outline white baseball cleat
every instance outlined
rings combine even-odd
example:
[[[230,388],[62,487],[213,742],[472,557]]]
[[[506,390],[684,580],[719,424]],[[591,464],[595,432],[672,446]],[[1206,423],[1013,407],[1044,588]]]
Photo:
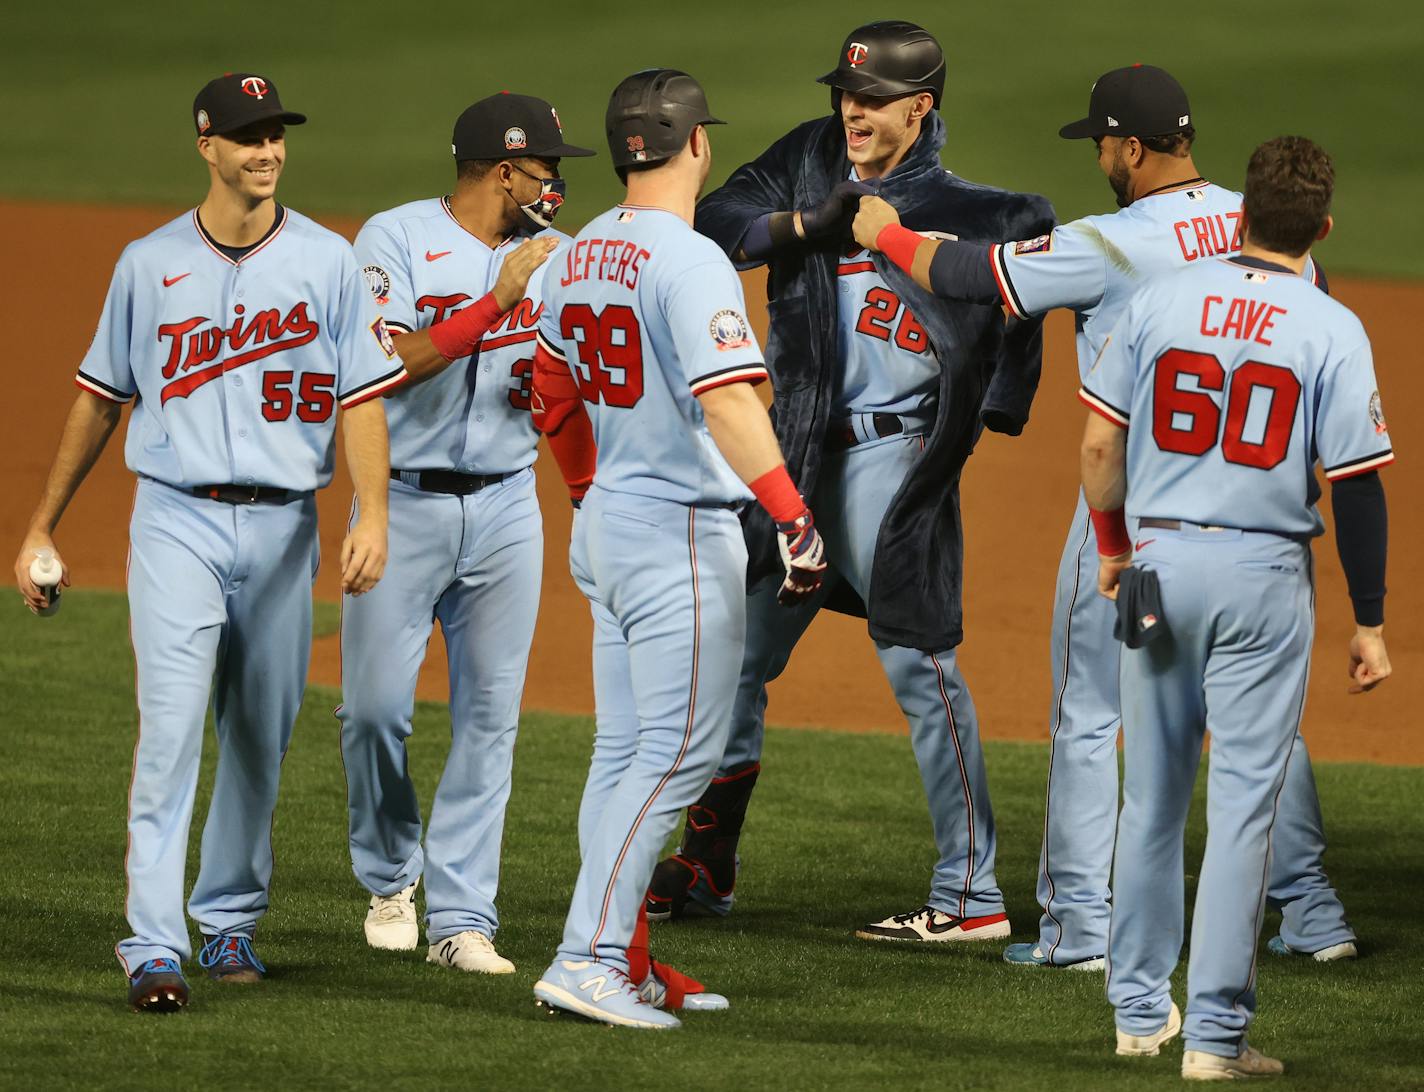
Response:
[[[958,918],[925,904],[912,912],[893,916],[864,926],[854,932],[857,938],[877,941],[958,942],[1003,939],[1011,935],[1012,930],[1006,914],[1000,913],[976,917]]]
[[[372,896],[363,927],[366,940],[370,947],[382,950],[407,951],[417,949],[419,941],[419,924],[415,906],[415,894],[419,880],[392,896]]]
[[[1167,1022],[1154,1032],[1144,1035],[1133,1035],[1118,1029],[1116,1033],[1116,1054],[1123,1056],[1157,1056],[1162,1045],[1179,1035],[1182,1025],[1181,1013],[1176,1005],[1172,1002]]]
[[[490,938],[475,930],[467,930],[429,945],[427,962],[469,972],[497,975],[513,973],[516,969],[512,962],[498,954]]]
[[[1313,951],[1305,951],[1291,947],[1283,938],[1278,935],[1270,938],[1267,945],[1268,950],[1274,955],[1280,956],[1299,955],[1309,955],[1317,962],[1331,962],[1356,958],[1358,954],[1357,945],[1352,941],[1346,941]]]
[[[1181,1071],[1183,1079],[1207,1081],[1243,1079],[1248,1078],[1278,1076],[1284,1073],[1284,1064],[1279,1060],[1265,1056],[1255,1049],[1244,1044],[1238,1057],[1230,1058],[1202,1051],[1185,1050]]]
[[[556,960],[544,973],[534,990],[538,1005],[552,1013],[565,1012],[610,1025],[650,1030],[663,1030],[681,1027],[681,1021],[676,1017],[655,1007],[641,997],[624,972],[612,966],[588,960],[576,961]]]

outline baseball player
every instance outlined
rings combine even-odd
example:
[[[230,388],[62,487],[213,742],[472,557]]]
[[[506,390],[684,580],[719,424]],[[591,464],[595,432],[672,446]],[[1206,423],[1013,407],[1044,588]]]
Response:
[[[799,486],[822,521],[832,576],[822,594],[792,612],[776,610],[774,583],[758,579],[748,596],[748,636],[727,748],[714,783],[690,811],[679,854],[660,864],[648,894],[648,916],[663,919],[695,910],[726,914],[732,905],[740,828],[760,767],[768,683],[782,673],[796,642],[822,606],[867,616],[877,654],[906,716],[930,811],[938,858],[925,904],[860,927],[861,939],[935,943],[1005,938],[1011,931],[994,871],[995,832],[974,707],[959,667],[961,546],[957,478],[986,417],[1007,407],[1018,422],[997,424],[1004,432],[1020,429],[1037,377],[1042,328],[1030,320],[1007,334],[999,308],[938,303],[886,260],[853,247],[848,224],[858,196],[877,189],[901,204],[916,221],[986,242],[1049,231],[1053,212],[1042,198],[974,185],[947,172],[938,160],[946,130],[938,112],[946,69],[935,37],[913,23],[881,22],[855,29],[842,46],[838,66],[818,81],[831,87],[832,114],[796,128],[699,204],[696,224],[747,267],[770,264],[770,364],[776,387],[775,423]],[[755,578],[766,572],[768,527],[754,519],[747,523]]]
[[[1094,84],[1088,117],[1060,130],[1065,139],[1094,138],[1100,167],[1108,177],[1122,211],[1086,217],[1034,239],[994,247],[925,240],[898,226],[895,210],[884,202],[866,198],[854,224],[857,240],[884,253],[927,289],[950,298],[1003,302],[1017,318],[1066,306],[1076,311],[1079,372],[1085,375],[1131,296],[1144,282],[1240,248],[1241,195],[1202,179],[1190,155],[1195,131],[1186,93],[1168,73],[1152,66],[1136,65],[1107,73]],[[1110,604],[1092,592],[1095,570],[1092,529],[1081,493],[1059,567],[1053,620],[1051,742],[1038,896],[1043,911],[1037,940],[1007,946],[1005,959],[1019,965],[1101,970],[1106,947],[1114,818],[1117,806],[1118,658]],[[1315,786],[1303,740],[1298,740],[1283,805],[1293,820],[1277,828],[1271,897],[1283,910],[1282,935],[1273,944],[1328,960],[1355,955],[1354,935],[1321,864],[1324,840]],[[1307,262],[1307,278],[1324,283],[1318,267]]]
[[[565,142],[554,107],[541,99],[502,92],[473,104],[455,122],[452,144],[458,175],[453,195],[405,204],[368,220],[354,244],[365,277],[413,381],[389,399],[392,458],[390,501],[391,572],[374,593],[345,602],[342,619],[343,702],[340,710],[354,874],[372,894],[363,932],[372,948],[415,949],[419,939],[414,889],[425,874],[429,962],[472,972],[511,973],[515,966],[494,949],[499,858],[522,690],[538,606],[542,563],[542,527],[532,468],[538,439],[529,415],[535,331],[541,306],[540,280],[531,276],[565,237],[549,228],[565,194],[559,159],[594,154]],[[435,619],[446,634],[453,743],[434,800],[423,853],[421,812],[405,760],[418,673]]]
[[[386,558],[387,431],[381,396],[406,378],[346,241],[274,201],[285,158],[284,129],[307,119],[283,108],[271,79],[241,72],[208,82],[193,102],[198,151],[208,166],[210,188],[201,206],[126,247],[117,265],[96,335],[75,377],[80,389],[16,567],[22,594],[35,607],[38,593],[24,573],[37,547],[50,547],[59,518],[111,435],[125,403],[133,402],[125,459],[138,478],[131,524],[128,588],[140,723],[129,796],[126,917],[134,933],[116,948],[129,979],[128,1003],[139,1011],[172,1011],[189,1000],[180,963],[192,953],[183,915],[184,868],[207,706],[212,695],[219,749],[216,780],[202,841],[201,868],[187,908],[203,934],[200,963],[212,979],[257,982],[265,971],[252,946],[253,930],[267,908],[272,859],[270,837],[280,766],[303,695],[310,649],[311,587],[319,557],[314,492],[331,480],[336,408],[343,409],[346,455],[361,508],[341,548],[343,590],[359,596],[380,579]]]
[[[1083,383],[1081,397],[1091,410],[1083,442],[1083,485],[1100,554],[1098,588],[1116,599],[1126,645],[1120,669],[1125,748],[1124,804],[1118,827],[1107,988],[1116,1012],[1118,1054],[1153,1054],[1180,1030],[1184,1035],[1183,1077],[1206,1080],[1280,1074],[1283,1065],[1247,1045],[1246,1035],[1255,1007],[1255,951],[1266,900],[1271,843],[1302,716],[1314,629],[1311,538],[1322,533],[1314,465],[1318,459],[1330,481],[1338,544],[1358,625],[1349,645],[1352,691],[1371,689],[1391,673],[1382,633],[1387,515],[1378,469],[1393,460],[1366,335],[1354,314],[1317,292],[1303,275],[1309,247],[1330,230],[1331,158],[1304,137],[1281,137],[1257,148],[1247,168],[1240,256],[1206,261],[1149,285],[1133,299]],[[1193,918],[1185,1022],[1171,1000],[1168,983],[1183,942],[1183,833],[1205,729],[1212,734],[1207,807],[1208,835]],[[1135,548],[1127,530],[1123,503],[1139,528]]]
[[[593,612],[597,731],[579,819],[582,863],[558,953],[533,990],[541,1005],[615,1025],[651,1029],[679,1027],[660,985],[648,977],[640,912],[653,866],[682,809],[706,788],[724,747],[745,633],[746,550],[737,510],[754,497],[775,521],[784,563],[781,597],[789,603],[813,594],[820,584],[823,548],[811,515],[789,476],[755,386],[767,378],[735,271],[718,247],[692,229],[694,203],[712,165],[707,126],[716,124],[699,83],[681,71],[651,68],[624,79],[611,94],[606,125],[612,160],[627,188],[626,201],[591,221],[546,273],[535,378],[536,413],[576,498],[586,489],[590,457],[597,461],[574,525],[570,567]],[[727,999],[703,992],[687,999],[686,1008],[727,1008]]]

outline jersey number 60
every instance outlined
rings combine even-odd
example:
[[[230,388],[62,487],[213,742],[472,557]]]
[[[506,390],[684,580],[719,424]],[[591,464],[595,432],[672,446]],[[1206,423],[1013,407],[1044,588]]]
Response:
[[[586,304],[566,304],[560,315],[561,332],[565,340],[573,340],[577,346],[578,364],[573,370],[584,401],[620,408],[631,408],[641,399],[644,389],[640,326],[635,312],[627,305],[609,305],[597,314]]]
[[[1215,355],[1173,348],[1158,358],[1155,369],[1153,415],[1153,436],[1160,450],[1195,456],[1203,455],[1217,444],[1219,434],[1223,458],[1230,463],[1268,470],[1280,464],[1287,454],[1301,391],[1301,384],[1291,369],[1247,360],[1233,371],[1225,403],[1226,427],[1221,430],[1221,409],[1207,391],[1221,391],[1226,384],[1226,372]],[[1270,398],[1263,425],[1258,425],[1260,440],[1245,439],[1246,425],[1258,390]],[[1196,377],[1197,391],[1180,388],[1183,375]]]

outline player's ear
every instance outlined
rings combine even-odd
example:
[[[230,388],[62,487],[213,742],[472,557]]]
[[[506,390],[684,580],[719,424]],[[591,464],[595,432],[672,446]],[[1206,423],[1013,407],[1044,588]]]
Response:
[[[1333,229],[1333,215],[1327,214],[1324,222],[1316,238],[1316,242],[1324,240],[1330,234]]]
[[[692,155],[696,158],[706,157],[710,150],[710,144],[706,130],[703,125],[699,124],[694,127],[689,142]]]
[[[207,136],[199,136],[196,141],[196,145],[199,155],[210,165],[216,165],[217,159],[216,151],[214,147],[211,138]]]
[[[922,120],[928,113],[933,106],[933,96],[926,92],[922,92],[915,97],[907,120],[911,122]]]

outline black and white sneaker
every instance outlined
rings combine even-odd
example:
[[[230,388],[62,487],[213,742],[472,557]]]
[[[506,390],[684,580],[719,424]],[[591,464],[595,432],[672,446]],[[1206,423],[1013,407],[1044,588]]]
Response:
[[[884,941],[949,942],[983,941],[1002,939],[1011,935],[1011,927],[1006,913],[975,917],[958,918],[925,904],[916,910],[866,925],[856,931],[855,936],[862,939]]]

